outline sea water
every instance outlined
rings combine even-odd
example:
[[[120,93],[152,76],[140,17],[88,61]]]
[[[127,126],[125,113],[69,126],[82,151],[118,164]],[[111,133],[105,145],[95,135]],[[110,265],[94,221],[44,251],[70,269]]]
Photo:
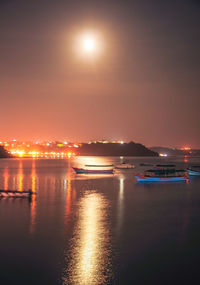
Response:
[[[199,283],[200,241],[200,181],[199,177],[191,178],[187,183],[137,183],[132,173],[142,173],[145,169],[139,163],[175,163],[178,168],[185,168],[191,164],[200,164],[200,158],[144,158],[131,157],[127,158],[113,157],[76,157],[67,159],[0,159],[0,189],[21,191],[31,189],[35,193],[30,200],[26,198],[20,199],[5,198],[0,200],[0,285],[32,285],[70,284],[77,285],[118,284],[122,285],[135,284],[190,284]],[[136,165],[135,169],[115,171],[113,175],[76,175],[71,166],[82,167],[86,164],[118,164],[124,161]]]

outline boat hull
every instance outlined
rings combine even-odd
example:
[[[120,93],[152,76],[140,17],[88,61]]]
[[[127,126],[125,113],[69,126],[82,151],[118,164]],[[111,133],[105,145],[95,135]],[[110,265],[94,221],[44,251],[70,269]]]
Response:
[[[186,176],[174,177],[152,177],[141,175],[134,175],[137,181],[140,182],[185,182],[187,181],[187,177]]]
[[[197,171],[189,169],[187,171],[190,176],[200,176],[200,171]]]
[[[27,191],[22,190],[24,191],[10,190],[4,190],[0,189],[0,198],[22,198],[27,197],[32,198],[30,197],[34,194],[31,190]]]
[[[78,174],[113,174],[113,169],[107,170],[109,169],[105,170],[94,170],[86,169],[74,168],[73,166],[73,170]]]

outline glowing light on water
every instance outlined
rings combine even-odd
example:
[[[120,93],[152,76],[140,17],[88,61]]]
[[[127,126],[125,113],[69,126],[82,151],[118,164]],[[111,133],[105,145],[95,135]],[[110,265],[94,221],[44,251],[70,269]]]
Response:
[[[18,179],[18,183],[19,191],[23,191],[23,167],[22,160],[19,161],[19,166]]]
[[[35,227],[36,211],[36,196],[34,195],[32,195],[31,205],[30,212],[30,233],[32,233],[35,231]],[[35,193],[36,191],[36,174],[35,159],[33,159],[32,164],[31,181],[32,179],[32,192]]]
[[[124,205],[124,176],[121,176],[119,179],[119,186],[118,203],[118,215],[117,230],[118,235],[120,232],[123,219]]]
[[[67,277],[65,278],[63,284],[84,285],[88,285],[107,284],[106,280],[107,280],[109,273],[109,259],[110,255],[109,246],[109,240],[107,220],[106,218],[108,205],[107,202],[101,194],[89,191],[81,200],[79,207],[79,219],[76,226],[74,237],[72,242],[69,267],[66,273]]]
[[[66,193],[65,212],[65,224],[67,224],[70,213],[71,207],[72,192],[71,181],[71,160],[68,160],[68,170],[66,174],[66,178],[64,182],[65,182],[64,186]]]
[[[4,190],[8,190],[8,186],[9,174],[8,167],[5,167],[3,177],[4,175]]]

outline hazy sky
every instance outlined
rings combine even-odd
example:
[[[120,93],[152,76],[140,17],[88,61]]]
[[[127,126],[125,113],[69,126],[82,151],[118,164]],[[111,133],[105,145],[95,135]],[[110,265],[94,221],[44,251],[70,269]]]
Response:
[[[92,139],[121,139],[127,141],[141,142],[148,146],[181,146],[187,144],[193,147],[200,147],[200,111],[200,1],[190,0],[148,0],[116,1],[103,0],[99,1],[33,0],[0,0],[0,94],[1,98],[0,119],[0,138],[35,139],[63,139],[85,141]],[[80,56],[77,51],[77,37],[88,30],[98,35],[103,48],[100,54],[92,59]]]

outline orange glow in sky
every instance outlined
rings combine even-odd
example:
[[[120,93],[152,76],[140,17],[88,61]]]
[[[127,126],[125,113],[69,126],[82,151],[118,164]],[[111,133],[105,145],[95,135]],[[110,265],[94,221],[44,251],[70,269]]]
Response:
[[[1,128],[1,138],[23,140],[56,140],[84,142],[97,139],[132,141],[141,143],[149,147],[157,146],[178,147],[185,143],[199,149],[200,143],[199,122],[200,118],[199,107],[200,103],[199,86],[199,27],[200,18],[198,14],[199,8],[198,0],[176,1],[155,1],[142,0],[128,1],[88,1],[31,1],[0,1],[0,23],[1,41],[3,45],[0,55],[0,74],[1,110],[0,114]],[[163,10],[164,14],[159,13]]]

